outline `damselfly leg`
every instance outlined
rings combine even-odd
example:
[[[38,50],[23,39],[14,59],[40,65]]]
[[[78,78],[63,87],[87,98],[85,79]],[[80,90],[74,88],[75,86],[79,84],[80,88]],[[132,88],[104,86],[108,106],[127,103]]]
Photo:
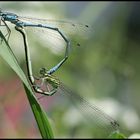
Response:
[[[7,36],[7,40],[8,42],[10,37],[11,31],[9,27],[3,19],[1,17],[0,22],[0,26],[2,26],[6,27],[7,33],[4,35],[6,39]],[[1,38],[1,42],[2,44],[2,40]],[[3,23],[3,24],[2,25],[2,23]]]

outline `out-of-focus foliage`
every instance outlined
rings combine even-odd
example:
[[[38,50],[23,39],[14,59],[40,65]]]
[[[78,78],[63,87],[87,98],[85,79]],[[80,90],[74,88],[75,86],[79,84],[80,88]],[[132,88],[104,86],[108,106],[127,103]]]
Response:
[[[29,101],[31,107],[35,118],[42,137],[43,138],[53,138],[53,134],[47,118],[47,114],[45,112],[41,107],[36,98],[36,95],[35,97],[33,90],[32,92],[32,88],[22,70],[19,65],[15,55],[14,54],[11,49],[8,43],[1,32],[0,33],[0,37],[2,42],[1,45],[1,49],[0,54],[1,56],[9,65],[16,73],[20,78],[22,81],[24,85],[25,91]]]
[[[125,139],[126,138],[123,134],[116,132],[112,133],[108,138],[113,138],[116,139],[114,138],[119,139]]]
[[[64,20],[63,19],[81,22],[89,25],[90,34],[82,34],[85,38],[85,39],[72,36],[72,39],[80,40],[82,46],[78,47],[73,47],[69,58],[66,62],[55,74],[58,77],[67,85],[72,89],[99,106],[114,118],[119,121],[121,131],[124,135],[129,136],[134,133],[140,133],[140,121],[139,94],[140,88],[139,84],[140,80],[139,72],[140,67],[139,62],[140,52],[139,48],[140,44],[140,20],[139,16],[140,2],[0,2],[0,6],[3,10],[15,13],[19,15],[41,18],[58,19]],[[5,138],[10,137],[18,137],[22,138],[31,137],[40,137],[30,109],[26,100],[23,89],[15,74],[5,63],[1,58],[0,60],[0,82],[1,106],[0,111],[1,115],[0,136]],[[95,137],[93,134],[93,129],[84,124],[77,116],[72,107],[65,109],[67,103],[65,100],[61,100],[61,104],[58,103],[52,98],[44,102],[45,98],[40,100],[40,101],[50,116],[51,123],[55,132],[55,137]],[[37,74],[40,67],[45,67],[49,68],[59,62],[63,55],[62,53],[55,50],[43,47],[48,43],[40,37],[36,36],[36,31],[29,36],[33,68],[34,72]],[[8,24],[12,30],[9,43],[18,59],[22,68],[26,72],[23,44],[21,36],[16,32],[13,25]],[[54,39],[54,45],[58,48],[56,40]],[[102,132],[97,131],[98,135]]]

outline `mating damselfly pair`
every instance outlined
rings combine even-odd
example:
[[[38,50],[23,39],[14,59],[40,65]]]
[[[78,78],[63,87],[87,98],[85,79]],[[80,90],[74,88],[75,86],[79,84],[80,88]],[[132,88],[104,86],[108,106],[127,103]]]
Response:
[[[39,19],[35,18],[31,18],[19,16],[13,13],[5,12],[4,13],[1,9],[0,14],[0,20],[1,26],[5,26],[8,32],[5,36],[7,36],[7,40],[9,40],[10,33],[11,31],[8,25],[7,26],[7,22],[9,22],[15,25],[15,29],[22,34],[24,42],[25,52],[26,63],[27,69],[28,78],[34,92],[42,94],[42,95],[51,96],[54,94],[61,94],[68,95],[68,99],[69,97],[74,103],[77,107],[79,109],[84,113],[86,119],[95,124],[100,126],[101,127],[105,128],[105,131],[109,131],[110,132],[118,130],[119,124],[115,120],[105,113],[95,105],[91,104],[84,99],[84,98],[77,94],[72,91],[63,84],[58,78],[53,75],[52,74],[56,72],[64,63],[67,59],[68,58],[71,45],[71,41],[67,37],[61,30],[57,24],[54,27],[53,23],[55,23],[55,20]],[[27,36],[26,31],[26,30],[30,29],[34,29],[36,30],[37,28],[42,29],[44,32],[52,30],[58,34],[59,34],[59,38],[61,38],[65,43],[66,49],[64,57],[59,63],[52,68],[48,70],[45,68],[41,68],[39,72],[39,76],[37,77],[36,78],[33,74],[31,60],[30,53]],[[72,27],[79,28],[77,27],[81,26],[84,28],[88,28],[88,25],[79,24],[71,23],[73,22],[61,21],[56,21],[56,23],[58,23],[62,25],[64,24],[65,25],[69,24],[69,27],[74,28]],[[80,44],[78,41],[77,45],[79,46]],[[86,114],[85,111],[89,111]],[[50,22],[50,24],[46,23]],[[47,35],[46,38],[48,37]]]

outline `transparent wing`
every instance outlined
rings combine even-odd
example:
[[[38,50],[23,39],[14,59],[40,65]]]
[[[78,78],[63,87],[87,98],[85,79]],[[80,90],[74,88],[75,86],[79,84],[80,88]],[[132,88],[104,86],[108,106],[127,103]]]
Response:
[[[84,115],[86,114],[87,120],[89,119],[93,122],[98,124],[96,125],[99,125],[104,128],[107,128],[110,132],[113,131],[118,130],[118,128],[119,124],[115,120],[105,113],[95,105],[94,104],[90,104],[88,101],[78,94],[69,89],[67,86],[61,83],[60,89],[60,93],[65,95],[69,97],[72,101],[78,108],[83,110],[85,112]]]
[[[103,111],[96,106],[97,105],[91,104],[86,100],[78,94],[74,92],[67,87],[62,83],[61,84],[58,91],[57,95],[63,97],[63,96],[70,100],[72,103],[80,112],[88,123],[90,125],[94,128],[98,128],[100,135],[100,137],[102,137],[101,134],[102,131],[102,135],[107,137],[112,132],[119,130],[119,125],[117,121],[112,118]],[[41,96],[41,98],[43,97],[45,96]],[[49,98],[51,98],[50,96]]]
[[[76,34],[84,32],[82,33],[89,33],[89,30],[87,30],[91,28],[89,25],[75,22],[73,21],[58,20],[52,19],[41,19],[37,18],[25,17],[20,17],[19,15],[18,19],[24,22],[28,21],[33,23],[40,24],[45,24],[52,27],[58,27],[61,31],[61,29],[64,30],[69,34],[73,34],[77,33]],[[85,37],[85,35],[83,34],[78,34],[81,36]]]
[[[29,22],[33,24],[41,24],[56,28],[58,28],[63,34],[70,42],[73,47],[77,46],[81,46],[85,43],[82,42],[86,42],[87,39],[90,34],[91,30],[89,26],[89,25],[79,23],[75,23],[70,21],[57,20],[45,19],[41,19],[26,17],[20,17],[19,15],[18,19],[21,21],[25,22]],[[42,41],[42,42],[46,42],[47,46],[49,46],[50,49],[58,51],[62,49],[62,48],[64,49],[66,44],[64,40],[60,34],[56,31],[50,29],[44,28],[42,28],[28,27],[27,30],[34,31]]]

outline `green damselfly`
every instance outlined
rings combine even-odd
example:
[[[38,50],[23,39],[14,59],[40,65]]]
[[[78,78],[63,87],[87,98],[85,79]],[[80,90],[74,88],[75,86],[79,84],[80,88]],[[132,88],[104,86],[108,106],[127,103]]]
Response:
[[[90,123],[90,125],[93,121],[93,125],[95,124],[104,129],[107,134],[108,131],[108,134],[114,131],[118,131],[119,130],[119,126],[118,122],[104,112],[95,105],[90,103],[82,97],[76,93],[75,93],[60,81],[58,78],[51,74],[45,68],[41,68],[39,74],[40,72],[40,76],[36,78],[33,75],[29,49],[26,32],[24,30],[22,27],[16,27],[16,30],[20,32],[22,35],[23,36],[25,49],[26,61],[28,76],[29,79],[34,91],[43,95],[51,96],[55,94],[61,94],[65,95],[69,98],[71,99],[71,100],[76,106],[83,114],[85,117]],[[41,82],[39,83],[41,84],[36,83],[36,80]]]

